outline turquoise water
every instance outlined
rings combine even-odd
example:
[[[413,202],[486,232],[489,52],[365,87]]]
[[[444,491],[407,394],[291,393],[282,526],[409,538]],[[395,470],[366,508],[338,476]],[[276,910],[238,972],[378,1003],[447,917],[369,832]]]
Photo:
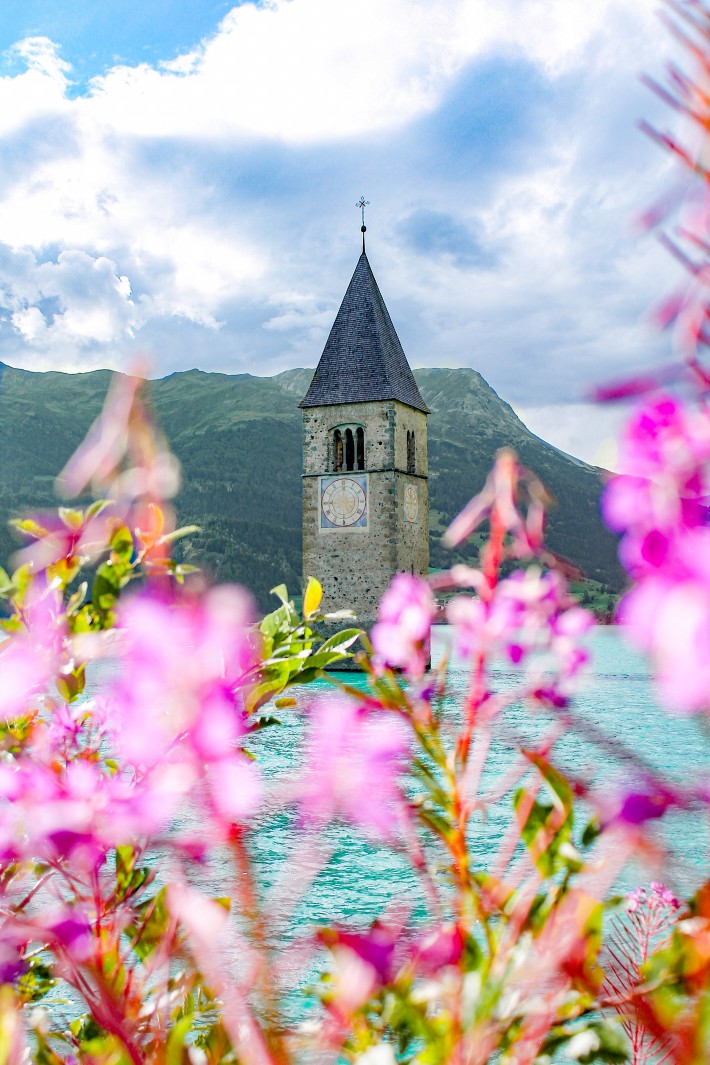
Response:
[[[634,753],[663,777],[687,785],[710,778],[710,742],[700,720],[671,714],[659,709],[645,660],[625,644],[618,631],[609,627],[596,630],[589,641],[594,663],[583,682],[574,709],[581,723],[606,737],[603,747],[581,732],[569,731],[555,746],[554,763],[611,801],[615,793],[639,781],[639,768],[625,756],[627,751]],[[346,826],[336,825],[329,830],[326,843],[332,855],[312,886],[299,913],[313,921],[370,921],[395,898],[418,915],[424,912],[423,893],[404,858],[384,847],[376,846]],[[702,881],[709,867],[707,819],[697,810],[668,813],[651,832],[673,860],[650,868],[629,867],[615,886],[617,890],[629,890],[652,879],[663,879],[679,893],[686,893]],[[508,771],[516,755],[510,740],[539,736],[552,719],[532,718],[524,706],[513,706],[504,713],[497,738],[495,732],[483,781],[483,791]],[[279,715],[284,725],[264,733],[259,755],[268,777],[275,779],[298,771],[303,729],[301,714],[295,711]],[[283,862],[290,862],[300,834],[291,820],[283,815],[264,820],[255,841],[255,853],[266,882],[272,882]],[[477,819],[472,828],[472,850],[482,868],[489,866],[512,815],[510,792],[489,808],[486,819]],[[449,668],[449,698],[453,715],[466,687],[466,665],[454,658]],[[494,671],[494,685],[504,691],[517,682],[515,672],[501,663]],[[448,647],[449,633],[442,627],[434,630],[433,654],[435,663]],[[296,693],[304,706],[329,685],[325,682]],[[582,802],[579,812],[583,821],[586,807]]]
[[[423,888],[404,856],[391,847],[377,845],[346,825],[334,824],[314,840],[277,799],[280,788],[301,773],[301,752],[305,735],[304,708],[332,686],[325,681],[295,691],[298,709],[277,712],[283,725],[259,732],[253,745],[266,779],[272,803],[258,818],[250,842],[262,892],[271,891],[269,906],[272,942],[278,945],[285,987],[292,988],[285,1005],[288,1022],[303,1020],[313,1008],[313,1000],[303,996],[302,989],[316,978],[320,959],[280,949],[318,924],[333,923],[362,926],[383,915],[422,923],[427,914]],[[636,751],[654,769],[670,779],[687,784],[710,778],[710,741],[699,720],[670,715],[658,707],[645,661],[624,643],[617,629],[601,628],[589,638],[594,662],[582,686],[575,707],[581,721],[606,736],[606,746],[595,745],[584,732],[568,732],[555,747],[555,763],[606,794],[633,782],[638,774],[624,759],[624,749]],[[613,890],[630,890],[653,879],[664,879],[678,894],[686,894],[702,881],[709,867],[707,819],[698,811],[668,815],[655,827],[656,836],[673,860],[655,867],[628,866]],[[484,790],[501,779],[517,755],[510,740],[535,739],[551,722],[533,717],[523,706],[512,706],[505,712],[492,743],[483,782]],[[489,867],[511,818],[510,791],[488,808],[486,817],[472,823],[471,848],[479,868]],[[193,878],[199,889],[215,896],[236,895],[233,874],[223,855],[216,854],[207,866],[196,871]],[[452,726],[467,682],[466,664],[453,658],[449,667],[448,696]],[[291,898],[297,872],[310,846],[319,849],[314,879]],[[494,669],[493,686],[504,691],[516,683],[516,671],[501,663]],[[432,651],[435,664],[449,648],[449,632],[443,627],[434,630]],[[103,662],[91,681],[89,695],[98,693],[117,664]],[[184,827],[199,828],[199,811],[187,811]],[[350,684],[364,687],[364,677],[342,676]]]

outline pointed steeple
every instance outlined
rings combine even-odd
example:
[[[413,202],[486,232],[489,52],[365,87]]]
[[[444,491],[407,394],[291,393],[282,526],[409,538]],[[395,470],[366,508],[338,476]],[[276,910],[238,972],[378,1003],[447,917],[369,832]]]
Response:
[[[364,251],[361,255],[335,320],[307,394],[299,406],[305,408],[337,404],[387,400],[396,400],[425,413],[429,411],[423,401]]]

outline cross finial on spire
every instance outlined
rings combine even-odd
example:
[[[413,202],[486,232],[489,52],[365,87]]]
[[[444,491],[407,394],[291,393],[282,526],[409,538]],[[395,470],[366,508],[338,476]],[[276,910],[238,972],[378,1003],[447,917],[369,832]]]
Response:
[[[361,209],[361,214],[362,222],[361,226],[362,240],[362,245],[363,255],[365,252],[365,237],[366,229],[364,213],[365,211],[365,207],[369,205],[370,201],[366,200],[362,195],[356,206]]]

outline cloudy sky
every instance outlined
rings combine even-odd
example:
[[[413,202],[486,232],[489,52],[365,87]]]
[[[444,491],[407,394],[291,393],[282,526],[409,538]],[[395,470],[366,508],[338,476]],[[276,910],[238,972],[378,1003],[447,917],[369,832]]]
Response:
[[[0,13],[0,361],[30,369],[125,368],[138,353],[149,356],[155,376],[187,368],[265,374],[316,363],[360,250],[358,196],[368,197],[368,255],[412,366],[474,366],[540,435],[584,458],[596,459],[616,414],[591,410],[584,397],[591,385],[668,359],[668,343],[644,321],[649,308],[674,281],[673,267],[652,237],[638,237],[634,219],[669,183],[669,161],[635,127],[641,116],[666,126],[671,119],[638,80],[643,70],[660,76],[671,45],[651,0],[251,0],[237,4],[207,0],[4,0]]]

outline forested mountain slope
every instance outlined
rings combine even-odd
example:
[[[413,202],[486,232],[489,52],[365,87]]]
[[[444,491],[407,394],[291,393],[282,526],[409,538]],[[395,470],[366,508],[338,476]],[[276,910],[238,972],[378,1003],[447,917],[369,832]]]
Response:
[[[300,587],[301,519],[300,515],[301,417],[297,405],[307,389],[313,370],[295,369],[271,378],[187,371],[151,383],[150,390],[156,414],[183,468],[182,488],[176,502],[181,523],[198,523],[203,531],[183,546],[187,559],[206,568],[217,579],[245,583],[266,606],[270,587],[283,581],[296,592]],[[515,447],[524,463],[539,474],[557,499],[549,526],[550,548],[572,560],[589,576],[618,589],[621,579],[614,538],[604,529],[598,514],[599,472],[535,438],[475,370],[423,369],[414,373],[429,408],[432,566],[445,566],[450,556],[439,544],[446,523],[482,485],[496,451],[505,444]],[[18,544],[6,521],[19,513],[56,505],[53,480],[98,414],[111,378],[108,370],[81,374],[35,373],[2,366],[0,375],[0,562],[5,565]]]

